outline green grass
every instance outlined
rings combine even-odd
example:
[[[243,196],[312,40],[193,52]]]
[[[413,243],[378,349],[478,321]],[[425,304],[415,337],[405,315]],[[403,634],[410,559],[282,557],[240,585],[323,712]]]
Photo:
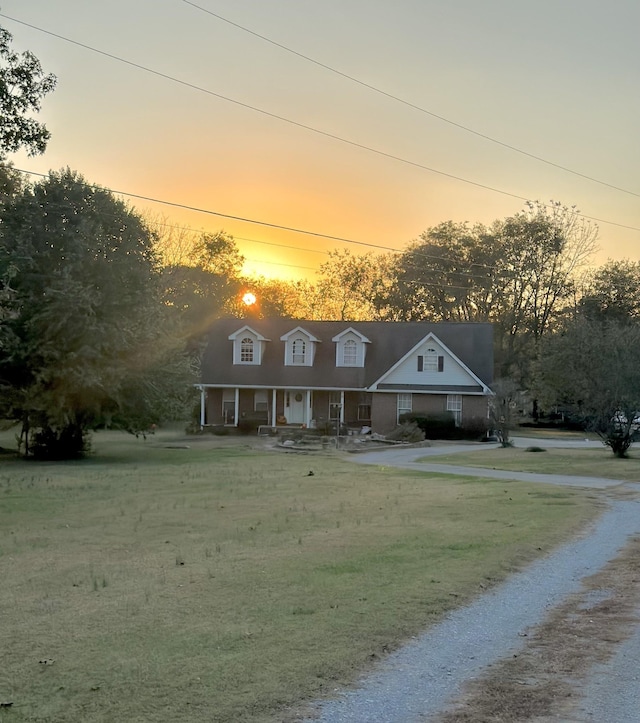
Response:
[[[640,452],[632,449],[628,458],[622,459],[614,457],[610,450],[604,446],[592,449],[547,448],[544,452],[534,453],[528,452],[523,448],[510,448],[478,449],[472,452],[423,458],[422,461],[471,467],[550,474],[572,475],[611,478],[623,481],[640,481]],[[540,445],[544,448],[544,442]]]
[[[142,721],[233,722],[282,721],[285,708],[327,693],[364,670],[372,661],[579,528],[600,509],[597,499],[576,491],[549,492],[548,487],[361,467],[331,454],[298,455],[253,449],[240,439],[193,438],[190,449],[167,449],[160,434],[146,441],[103,433],[96,438],[96,456],[82,462],[46,464],[4,458],[0,464],[0,701],[14,701],[11,709],[0,709],[1,723]]]

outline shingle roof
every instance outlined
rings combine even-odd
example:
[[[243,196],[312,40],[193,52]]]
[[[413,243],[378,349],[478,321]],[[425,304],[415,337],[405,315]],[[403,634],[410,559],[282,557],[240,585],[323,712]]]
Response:
[[[220,385],[321,388],[364,389],[371,385],[431,332],[489,387],[492,381],[493,369],[493,331],[490,323],[364,322],[312,321],[276,318],[258,320],[229,318],[217,320],[210,328],[208,343],[202,361],[201,383]],[[284,366],[284,342],[279,338],[299,326],[322,341],[316,345],[315,364],[311,367]],[[365,368],[336,367],[336,349],[332,338],[351,326],[371,341],[366,350]],[[245,324],[271,341],[266,342],[261,365],[233,365],[233,343],[227,338]]]

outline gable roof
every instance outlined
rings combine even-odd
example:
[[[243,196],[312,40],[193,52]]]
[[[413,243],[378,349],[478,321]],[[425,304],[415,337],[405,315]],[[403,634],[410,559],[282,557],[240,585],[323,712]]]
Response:
[[[218,319],[210,328],[208,342],[202,361],[202,384],[237,386],[366,389],[378,380],[432,333],[484,386],[490,386],[493,374],[493,331],[490,323],[424,322],[361,322],[315,321],[277,318],[250,320],[234,318]],[[261,365],[234,365],[230,335],[247,325],[267,339]],[[284,366],[284,341],[278,341],[300,327],[323,343],[317,345],[313,367]],[[336,367],[334,338],[349,328],[369,340],[365,367]]]
[[[433,342],[437,345],[447,348],[433,332],[429,332],[426,337],[423,338],[388,370],[383,374],[381,378],[371,384],[376,388],[380,389],[384,388],[383,383],[392,373],[398,367],[425,344],[429,342]],[[473,372],[454,352],[449,349],[449,354],[460,367],[469,374],[472,379],[481,387],[488,387],[488,385]]]

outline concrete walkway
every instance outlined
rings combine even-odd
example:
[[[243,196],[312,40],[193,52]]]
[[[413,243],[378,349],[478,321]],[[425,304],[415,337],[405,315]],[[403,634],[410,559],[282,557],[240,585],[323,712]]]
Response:
[[[625,483],[617,479],[556,474],[551,475],[543,474],[500,470],[493,468],[472,467],[417,461],[437,456],[465,452],[476,452],[481,459],[482,452],[489,449],[495,449],[500,446],[494,443],[474,444],[452,444],[445,443],[429,447],[399,448],[395,447],[352,455],[348,458],[357,463],[403,468],[417,471],[510,480],[603,489]],[[535,446],[546,448],[561,448],[602,449],[602,442],[587,440],[546,439],[536,439],[513,437],[514,446],[520,448]]]

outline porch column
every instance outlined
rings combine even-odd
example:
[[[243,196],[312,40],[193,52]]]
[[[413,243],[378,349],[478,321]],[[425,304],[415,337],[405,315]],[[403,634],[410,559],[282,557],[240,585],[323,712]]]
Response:
[[[305,418],[304,424],[309,429],[311,420],[311,398],[312,394],[311,390],[307,390],[306,393]]]
[[[237,427],[239,419],[239,388],[235,387],[234,410],[234,426]]]
[[[272,391],[271,419],[271,426],[275,427],[277,422],[276,408],[277,398],[277,390],[274,388]]]
[[[344,425],[344,410],[345,394],[344,390],[341,390],[340,395],[341,393],[340,402],[340,423]]]
[[[206,423],[206,389],[204,386],[200,386],[200,426],[204,427]]]

